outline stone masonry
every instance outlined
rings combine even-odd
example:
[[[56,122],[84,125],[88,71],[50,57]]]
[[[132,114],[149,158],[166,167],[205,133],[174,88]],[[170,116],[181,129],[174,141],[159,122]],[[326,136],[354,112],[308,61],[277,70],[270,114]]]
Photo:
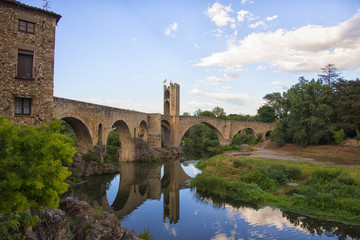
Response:
[[[61,16],[52,12],[29,6],[13,0],[0,0],[0,115],[5,116],[11,121],[17,124],[24,123],[34,125],[47,124],[51,122],[53,118],[53,84],[54,62],[55,34],[56,25]],[[24,51],[32,56],[32,76],[20,77],[18,73],[18,58],[21,51]],[[15,114],[15,98],[24,99],[30,99],[30,113],[24,114]],[[20,20],[29,27],[28,31],[22,31],[24,26],[20,27]]]

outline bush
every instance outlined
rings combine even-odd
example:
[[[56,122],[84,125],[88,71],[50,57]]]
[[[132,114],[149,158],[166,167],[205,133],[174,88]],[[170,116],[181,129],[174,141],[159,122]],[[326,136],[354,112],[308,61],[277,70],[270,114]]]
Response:
[[[349,198],[341,198],[336,201],[336,205],[337,209],[351,213],[352,215],[359,216],[360,214],[360,201],[359,199]]]
[[[236,159],[233,161],[233,165],[235,168],[239,168],[243,166],[244,164],[240,159]]]
[[[0,185],[0,213],[5,214],[16,211],[26,211],[30,208],[39,208],[46,206],[53,208],[57,208],[59,201],[59,195],[67,191],[68,185],[63,181],[72,174],[63,165],[70,165],[76,150],[73,146],[72,140],[60,133],[63,128],[59,120],[55,120],[48,126],[35,127],[31,126],[19,125],[15,126],[3,117],[0,117],[0,174],[1,178]]]
[[[253,145],[257,143],[257,141],[253,135],[251,134],[236,134],[233,139],[232,141],[232,145],[236,145],[237,146],[242,144],[246,144]]]
[[[82,159],[86,161],[87,162],[96,161],[94,162],[101,163],[101,161],[99,157],[95,152],[89,151],[87,153],[83,155]]]
[[[274,180],[279,184],[281,185],[285,185],[287,182],[287,175],[286,170],[284,165],[280,164],[272,164],[268,169],[267,171],[268,177]]]
[[[336,144],[340,144],[344,142],[345,138],[345,133],[343,129],[342,129],[338,131],[336,131],[333,133],[334,141]]]
[[[291,166],[286,169],[286,170],[288,178],[288,179],[293,180],[299,180],[303,177],[303,173],[302,169],[298,166],[294,165]]]
[[[314,171],[311,177],[307,182],[307,184],[315,184],[313,183],[325,184],[337,178],[342,172],[343,171],[337,170],[320,169],[315,171]]]

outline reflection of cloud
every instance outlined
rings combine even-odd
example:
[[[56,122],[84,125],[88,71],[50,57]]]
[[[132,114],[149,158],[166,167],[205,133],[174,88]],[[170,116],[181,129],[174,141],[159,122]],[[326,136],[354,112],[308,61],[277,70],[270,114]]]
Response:
[[[216,234],[213,238],[212,236],[211,240],[231,240],[235,239],[234,236],[232,236],[228,237],[227,235],[223,233],[218,233],[220,234]]]
[[[270,207],[265,207],[257,210],[250,208],[244,208],[236,209],[230,206],[227,206],[229,215],[241,215],[242,218],[251,225],[262,226],[273,226],[280,230],[287,228],[295,228],[305,233],[309,232],[299,226],[296,226],[283,216],[281,210]],[[252,233],[258,236],[256,232]]]

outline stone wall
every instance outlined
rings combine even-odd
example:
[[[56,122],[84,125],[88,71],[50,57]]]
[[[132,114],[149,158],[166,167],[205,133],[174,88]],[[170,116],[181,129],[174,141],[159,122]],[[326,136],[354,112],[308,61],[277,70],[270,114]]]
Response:
[[[53,118],[53,84],[54,62],[55,32],[56,25],[61,16],[51,12],[36,8],[27,6],[16,1],[6,0],[0,0],[0,116],[5,116],[11,121],[15,123],[24,123],[34,125],[39,125],[42,123],[49,123]],[[27,78],[17,78],[18,50],[25,50],[33,53],[33,61],[32,76]],[[29,115],[15,115],[15,97],[31,99],[31,111]],[[19,19],[36,24],[34,33],[20,31],[19,26]]]

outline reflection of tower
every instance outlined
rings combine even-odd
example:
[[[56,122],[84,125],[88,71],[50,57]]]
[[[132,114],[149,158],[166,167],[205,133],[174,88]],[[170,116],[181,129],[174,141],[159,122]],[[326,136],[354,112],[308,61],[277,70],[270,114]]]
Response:
[[[179,128],[178,124],[179,120],[180,106],[180,85],[175,83],[171,83],[168,87],[164,85],[164,115],[162,123],[163,136],[164,146],[166,147],[170,147],[174,146],[176,137],[176,133],[178,133]]]
[[[171,161],[171,162],[164,164],[164,175],[161,182],[163,194],[163,221],[166,222],[166,216],[171,224],[176,224],[180,218],[179,209],[179,186],[180,188],[179,179],[179,172],[175,161]]]

